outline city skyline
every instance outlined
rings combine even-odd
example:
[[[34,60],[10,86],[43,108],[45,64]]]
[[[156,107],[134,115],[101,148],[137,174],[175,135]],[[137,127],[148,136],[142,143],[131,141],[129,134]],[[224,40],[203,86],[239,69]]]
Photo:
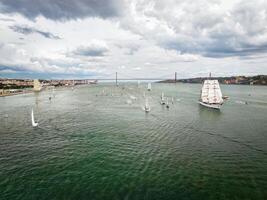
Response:
[[[113,78],[116,71],[124,78],[141,77],[152,78],[156,77],[169,78],[175,71],[180,78],[207,76],[210,71],[215,76],[250,75],[267,74],[266,58],[267,44],[267,2],[260,0],[249,2],[244,0],[224,1],[220,0],[208,1],[204,0],[190,1],[175,1],[171,0],[165,1],[143,1],[139,0],[133,1],[90,1],[80,0],[73,2],[69,0],[59,1],[43,1],[26,0],[18,2],[14,0],[0,0],[0,71],[1,77],[22,78],[36,78],[53,79],[64,78],[68,79],[77,78],[92,79]]]

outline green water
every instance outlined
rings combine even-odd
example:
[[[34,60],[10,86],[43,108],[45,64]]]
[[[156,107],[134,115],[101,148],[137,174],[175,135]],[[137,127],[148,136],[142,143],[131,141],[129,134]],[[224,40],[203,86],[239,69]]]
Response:
[[[115,87],[111,85],[101,84],[77,87],[73,90],[69,88],[56,89],[54,97],[51,91],[45,91],[38,94],[29,94],[0,98],[0,199],[9,200],[23,199],[27,200],[36,199],[70,199],[74,200],[87,199],[203,199],[267,199],[267,87],[247,86],[221,86],[224,95],[230,96],[230,100],[225,103],[220,111],[212,110],[199,106],[197,102],[201,85],[181,84],[152,84],[152,92],[147,92],[145,84],[139,88],[134,84],[127,84],[123,87]],[[169,98],[174,97],[174,103],[170,103],[170,110],[159,104],[160,97],[162,90]],[[146,115],[142,108],[145,102],[143,95],[145,90],[151,107],[151,112]],[[36,128],[31,127],[30,109],[34,107],[35,117],[40,126]],[[131,104],[127,104],[130,98],[130,94],[138,98]],[[49,102],[49,96],[53,97]]]

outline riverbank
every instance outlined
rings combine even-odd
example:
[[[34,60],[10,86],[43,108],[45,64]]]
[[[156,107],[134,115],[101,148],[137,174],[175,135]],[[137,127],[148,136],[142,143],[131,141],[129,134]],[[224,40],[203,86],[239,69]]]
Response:
[[[31,90],[16,91],[14,91],[13,89],[10,93],[10,91],[6,91],[0,92],[0,97],[12,96],[22,94],[26,94],[34,92]]]
[[[222,77],[214,77],[208,78],[210,77],[202,77],[183,79],[176,79],[178,80],[171,79],[160,81],[158,82],[161,83],[202,83],[204,80],[209,79],[215,79],[219,81],[221,83],[219,84],[236,85],[267,85],[267,75],[260,75],[256,76],[240,76]]]

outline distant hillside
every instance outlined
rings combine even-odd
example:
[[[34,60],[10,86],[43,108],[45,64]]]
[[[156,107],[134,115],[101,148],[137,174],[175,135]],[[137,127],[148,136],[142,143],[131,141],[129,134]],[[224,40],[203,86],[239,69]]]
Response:
[[[222,77],[212,77],[209,79],[215,79],[219,80],[220,83],[225,84],[234,84],[253,85],[267,85],[267,75],[259,75],[255,76],[248,76],[250,77],[244,76],[240,76]],[[207,77],[198,77],[198,78],[180,79],[176,81],[177,83],[202,83],[205,79],[206,81]],[[175,80],[172,79],[170,80],[159,81],[159,83],[175,83],[175,81]]]

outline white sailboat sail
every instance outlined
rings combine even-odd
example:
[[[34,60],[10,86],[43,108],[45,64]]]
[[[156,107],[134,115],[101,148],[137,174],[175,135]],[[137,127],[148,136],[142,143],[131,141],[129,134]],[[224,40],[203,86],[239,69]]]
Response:
[[[38,126],[38,123],[35,122],[34,117],[33,108],[31,114],[32,126],[34,127]]]
[[[150,107],[148,103],[148,99],[146,97],[145,103],[145,107],[144,108],[145,112],[149,112],[150,111]]]
[[[162,105],[166,104],[165,103],[164,93],[162,91],[160,104]]]
[[[162,92],[161,96],[161,100],[164,101],[164,93]]]
[[[148,83],[148,84],[147,88],[149,92],[151,89],[151,83]]]
[[[166,107],[169,108],[169,101],[167,96],[166,103]]]

